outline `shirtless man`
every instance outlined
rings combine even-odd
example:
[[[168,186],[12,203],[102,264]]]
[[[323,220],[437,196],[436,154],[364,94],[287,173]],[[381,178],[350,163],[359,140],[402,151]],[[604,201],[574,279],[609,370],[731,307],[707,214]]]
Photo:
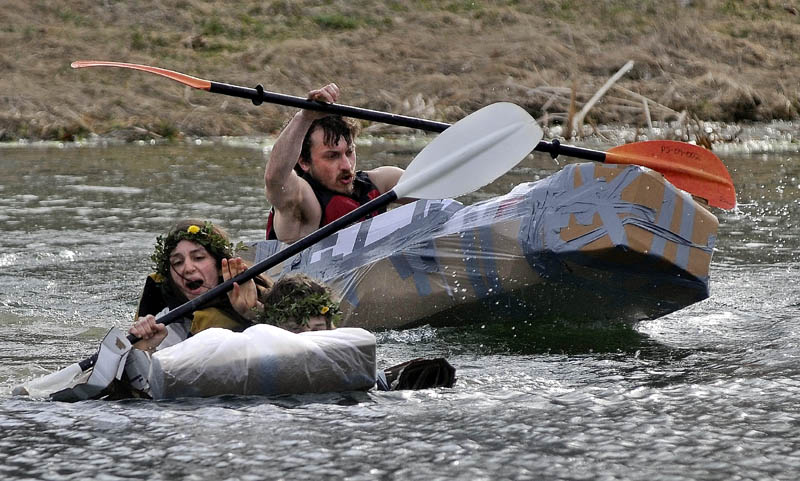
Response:
[[[267,239],[276,239],[289,243],[297,240],[353,210],[374,198],[394,188],[403,173],[399,167],[383,166],[367,171],[356,171],[355,138],[357,134],[357,127],[341,117],[308,110],[300,110],[284,128],[274,145],[265,170],[266,198],[272,206],[267,223]],[[332,83],[307,93],[310,100],[334,103],[339,99],[340,89]],[[380,211],[369,216],[377,215]]]

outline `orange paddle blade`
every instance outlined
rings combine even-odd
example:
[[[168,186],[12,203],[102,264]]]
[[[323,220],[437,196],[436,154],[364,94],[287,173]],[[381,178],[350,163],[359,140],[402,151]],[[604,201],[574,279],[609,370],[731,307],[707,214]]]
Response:
[[[710,205],[728,210],[733,209],[736,204],[736,193],[730,174],[720,159],[709,150],[689,143],[675,141],[655,140],[628,144],[612,148],[606,152],[606,162],[618,164],[634,164],[648,167],[659,172],[675,186],[693,195],[706,199]]]
[[[208,91],[211,87],[210,81],[191,76],[181,73],[161,68],[137,64],[119,62],[105,61],[74,61],[71,65],[72,68],[96,67],[117,67],[144,71],[169,78],[194,88]]]

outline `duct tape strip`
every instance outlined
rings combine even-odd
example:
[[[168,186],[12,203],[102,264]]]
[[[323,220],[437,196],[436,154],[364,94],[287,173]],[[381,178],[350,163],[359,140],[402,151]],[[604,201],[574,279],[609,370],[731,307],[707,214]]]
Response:
[[[696,211],[693,207],[694,202],[688,194],[683,194],[682,212],[681,221],[680,234],[683,242],[678,243],[675,264],[684,269],[688,269],[689,259],[691,249],[694,245],[690,241],[693,236],[695,215]]]
[[[664,194],[662,202],[662,206],[653,228],[643,225],[639,226],[657,234],[653,239],[649,251],[650,255],[663,256],[667,241],[667,238],[661,233],[670,233],[669,228],[672,223],[673,214],[674,215],[677,193],[674,189],[664,189]]]

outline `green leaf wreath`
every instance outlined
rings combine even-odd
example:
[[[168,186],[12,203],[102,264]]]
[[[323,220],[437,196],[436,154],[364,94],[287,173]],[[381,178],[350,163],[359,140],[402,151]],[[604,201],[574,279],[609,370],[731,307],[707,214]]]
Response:
[[[329,291],[316,292],[308,286],[298,286],[288,295],[275,296],[265,300],[263,310],[259,309],[254,322],[275,325],[279,325],[289,322],[293,322],[300,326],[307,326],[310,318],[318,316],[323,316],[334,325],[340,321],[342,317],[339,302],[335,301]]]
[[[154,264],[155,272],[167,279],[171,268],[169,255],[181,240],[189,240],[201,245],[207,249],[211,255],[218,259],[233,257],[237,251],[243,249],[243,243],[239,243],[235,246],[215,231],[211,222],[205,221],[202,226],[193,224],[184,230],[174,230],[165,235],[158,236],[151,259]]]

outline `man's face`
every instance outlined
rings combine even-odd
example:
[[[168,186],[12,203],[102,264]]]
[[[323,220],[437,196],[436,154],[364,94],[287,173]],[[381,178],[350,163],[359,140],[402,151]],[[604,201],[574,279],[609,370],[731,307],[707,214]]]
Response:
[[[309,172],[313,178],[327,188],[335,192],[346,194],[352,194],[354,186],[356,158],[355,146],[346,142],[344,138],[340,137],[337,144],[333,146],[324,144],[324,131],[318,127],[311,135],[310,164],[301,159],[300,164],[304,171]]]

